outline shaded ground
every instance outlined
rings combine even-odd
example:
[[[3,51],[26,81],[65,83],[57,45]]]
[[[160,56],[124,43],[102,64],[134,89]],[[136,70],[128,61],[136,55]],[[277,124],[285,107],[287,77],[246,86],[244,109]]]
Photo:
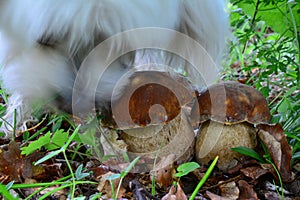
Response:
[[[72,142],[66,150],[67,162],[65,158],[61,153],[54,156],[42,164],[35,166],[32,163],[50,153],[45,147],[41,147],[39,151],[35,151],[31,154],[27,156],[22,154],[20,148],[27,145],[24,141],[28,136],[23,134],[12,142],[5,140],[1,140],[0,163],[0,179],[2,184],[15,183],[11,188],[11,193],[25,199],[29,197],[32,193],[36,193],[29,199],[38,199],[46,195],[48,199],[66,199],[70,191],[70,186],[63,188],[60,187],[71,183],[70,166],[74,173],[76,180],[76,185],[75,196],[81,196],[90,197],[97,194],[102,193],[102,198],[107,199],[113,193],[111,183],[114,184],[115,194],[120,180],[113,180],[110,182],[106,179],[114,174],[122,173],[129,163],[123,163],[110,161],[100,162],[89,154],[89,149],[85,146],[76,142]],[[238,165],[226,172],[221,171],[216,168],[197,194],[196,199],[300,199],[300,163],[296,162],[292,163],[292,176],[288,177],[284,175],[285,170],[290,170],[284,167],[281,170],[281,179],[278,179],[278,175],[272,164],[268,163],[263,164],[253,159],[249,159],[239,161]],[[129,173],[124,179],[119,190],[119,197],[126,199],[175,199],[175,195],[179,199],[189,198],[198,183],[204,175],[207,170],[208,166],[202,166],[193,172],[179,179],[174,177],[178,165],[175,163],[160,171],[156,172],[156,190],[155,195],[151,195],[152,183],[151,178],[149,173],[139,173],[135,174]],[[41,135],[52,130],[54,126],[58,126],[63,129],[68,130],[71,126],[66,120],[60,119],[51,124],[51,117],[47,117],[43,122],[32,127],[29,132],[29,136],[42,131]],[[170,187],[175,182],[179,183],[181,187]],[[144,164],[139,162],[134,166],[137,168]],[[36,185],[17,185],[23,183]],[[43,183],[40,187],[36,187],[38,183]],[[287,163],[284,159],[280,163]],[[82,163],[83,169],[79,168]],[[47,185],[45,183],[56,183]],[[271,152],[272,155],[277,152]],[[59,190],[52,194],[55,190]]]

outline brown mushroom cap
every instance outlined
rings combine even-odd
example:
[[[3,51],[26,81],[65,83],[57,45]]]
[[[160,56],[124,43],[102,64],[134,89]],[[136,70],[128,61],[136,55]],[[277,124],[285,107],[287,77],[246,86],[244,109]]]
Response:
[[[156,124],[167,123],[179,115],[183,106],[191,101],[195,96],[195,92],[186,78],[177,73],[154,71],[137,71],[130,78],[129,83],[123,90],[123,94],[120,98],[113,102],[112,107],[114,115],[114,120],[118,121],[118,128],[131,128]]]
[[[210,86],[199,94],[195,103],[192,109],[192,119],[196,121],[196,123],[201,123],[205,121],[210,120],[230,125],[243,122],[248,122],[252,124],[269,123],[271,118],[270,112],[269,110],[267,101],[261,93],[255,89],[249,86],[237,82],[229,81]]]

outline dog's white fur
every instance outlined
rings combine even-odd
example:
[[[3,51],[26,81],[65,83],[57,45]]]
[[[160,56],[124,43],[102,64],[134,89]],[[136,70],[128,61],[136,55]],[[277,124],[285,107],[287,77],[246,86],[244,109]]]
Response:
[[[22,130],[22,123],[30,118],[33,103],[50,98],[54,94],[59,94],[65,99],[70,99],[76,73],[82,61],[95,46],[112,35],[135,28],[150,27],[159,27],[173,29],[188,35],[200,43],[217,63],[221,60],[225,44],[225,38],[228,33],[228,21],[223,0],[97,0],[0,0],[0,49],[1,77],[4,87],[11,94],[6,114],[3,118],[9,123],[3,123],[1,128],[10,138],[12,129],[8,124],[13,122],[15,109],[17,113],[17,127]],[[149,50],[139,50],[119,59],[107,73],[99,87],[98,95],[101,101],[109,100],[113,85],[124,72],[124,67],[145,62],[154,62],[156,55],[162,55],[166,62],[171,59],[172,54]],[[122,44],[115,44],[113,48],[122,48]]]

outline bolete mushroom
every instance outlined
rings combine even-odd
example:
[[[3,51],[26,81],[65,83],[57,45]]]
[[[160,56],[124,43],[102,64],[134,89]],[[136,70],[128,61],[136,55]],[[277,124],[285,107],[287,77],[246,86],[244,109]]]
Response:
[[[122,89],[123,93],[119,98],[112,102],[112,121],[105,124],[109,127],[106,137],[109,141],[110,145],[106,151],[116,152],[125,151],[135,156],[140,155],[152,158],[159,157],[159,158],[166,157],[170,154],[175,154],[176,159],[179,163],[184,162],[191,158],[194,152],[195,134],[190,121],[184,108],[187,103],[191,102],[195,96],[195,92],[186,78],[176,73],[163,72],[159,71],[138,71],[129,76],[128,84]]]
[[[269,124],[271,117],[267,102],[263,95],[255,89],[249,86],[235,82],[230,81],[213,85],[198,94],[197,100],[192,109],[192,117],[196,122],[201,124],[196,141],[196,159],[201,164],[207,164],[218,155],[219,157],[218,167],[223,170],[226,170],[235,165],[236,161],[244,156],[231,150],[231,148],[239,146],[253,148],[257,145],[255,124]]]

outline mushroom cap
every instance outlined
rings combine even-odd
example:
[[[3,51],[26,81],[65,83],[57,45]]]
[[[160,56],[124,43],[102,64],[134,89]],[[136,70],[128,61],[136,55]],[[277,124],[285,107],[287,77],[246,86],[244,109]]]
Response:
[[[268,107],[268,104],[264,96],[257,90],[252,87],[237,82],[229,81],[224,83],[215,84],[209,87],[203,91],[199,93],[196,101],[193,106],[191,115],[194,122],[201,123],[210,120],[222,123],[229,125],[243,122],[247,122],[253,124],[269,123],[271,119],[270,111]]]
[[[113,120],[117,121],[118,128],[124,129],[142,126],[155,125],[169,122],[179,115],[183,106],[192,101],[195,96],[195,91],[194,89],[186,78],[174,72],[148,71],[137,71],[130,76],[127,86],[123,88],[123,93],[120,98],[112,102]]]

